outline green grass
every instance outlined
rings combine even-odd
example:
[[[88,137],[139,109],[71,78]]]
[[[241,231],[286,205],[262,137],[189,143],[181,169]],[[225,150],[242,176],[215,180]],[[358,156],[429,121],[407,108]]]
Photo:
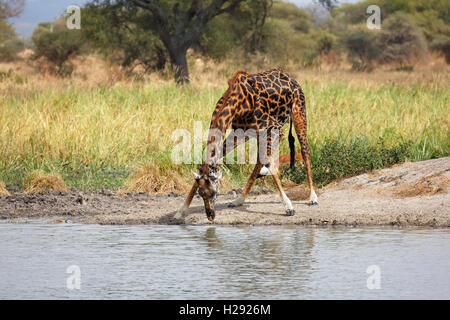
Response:
[[[21,186],[28,172],[39,169],[60,174],[68,186],[84,189],[119,189],[131,174],[147,163],[154,163],[162,176],[175,171],[186,180],[190,179],[193,165],[175,166],[170,157],[175,142],[171,139],[172,131],[183,127],[193,133],[194,121],[201,121],[204,129],[208,128],[211,115],[216,102],[226,89],[226,82],[195,82],[189,87],[178,87],[170,82],[141,82],[107,87],[86,85],[81,80],[64,80],[40,84],[30,80],[19,84],[6,78],[0,81],[0,178],[9,186]],[[308,138],[311,146],[314,178],[321,186],[336,178],[355,174],[406,160],[418,161],[449,155],[450,143],[448,102],[450,98],[448,82],[416,81],[407,84],[386,82],[356,83],[345,78],[338,80],[321,79],[310,75],[296,75],[303,87],[307,101],[308,123]],[[225,176],[233,186],[242,186],[251,170],[247,165],[226,166]],[[300,170],[291,174],[296,182],[304,180],[304,173]],[[287,141],[282,141],[280,154],[288,154]]]

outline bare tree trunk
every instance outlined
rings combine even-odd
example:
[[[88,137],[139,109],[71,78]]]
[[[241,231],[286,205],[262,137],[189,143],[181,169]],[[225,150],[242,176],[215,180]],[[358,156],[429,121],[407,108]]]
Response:
[[[259,33],[257,38],[256,41],[255,47],[255,51],[259,51],[260,49],[263,36],[263,31],[266,21],[266,19],[268,15],[269,8],[273,5],[272,2],[272,1],[262,1],[263,8],[263,12],[261,24],[259,29]]]
[[[259,6],[255,10],[255,18],[253,22],[252,46],[251,50],[254,54],[260,50],[262,41],[264,34],[264,28],[269,11],[273,4],[273,0],[256,0]]]
[[[171,56],[171,60],[172,68],[173,66],[175,72],[174,74],[175,80],[177,84],[185,84],[189,83],[189,74],[187,60],[187,49],[178,49],[173,52],[169,52],[170,58]]]

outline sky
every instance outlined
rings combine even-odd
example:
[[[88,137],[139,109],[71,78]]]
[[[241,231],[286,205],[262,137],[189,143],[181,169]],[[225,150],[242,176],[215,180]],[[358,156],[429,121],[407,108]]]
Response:
[[[63,13],[64,13],[67,7],[71,5],[77,5],[81,6],[87,2],[86,0],[25,0],[25,9],[21,16],[8,20],[13,23],[15,29],[18,34],[23,36],[27,36],[31,35],[35,27],[41,22],[53,21]]]
[[[89,1],[85,0],[26,0],[25,10],[21,16],[10,20],[13,23],[17,33],[25,37],[31,35],[34,29],[38,24],[40,22],[53,21],[63,13],[69,5],[73,5],[84,6],[82,5]],[[305,7],[313,3],[313,0],[288,0],[288,2],[292,2],[301,7]],[[359,0],[342,0],[340,2],[356,2]]]

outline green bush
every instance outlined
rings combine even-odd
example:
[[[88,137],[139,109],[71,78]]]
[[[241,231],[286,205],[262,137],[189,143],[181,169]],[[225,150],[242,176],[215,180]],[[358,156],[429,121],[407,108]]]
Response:
[[[13,28],[8,24],[0,20],[0,61],[11,61],[17,59],[17,54],[22,51],[25,47],[24,41],[18,38]]]
[[[0,44],[0,61],[12,61],[18,59],[18,53],[19,53],[25,49],[25,44],[23,40],[16,38],[17,39],[12,39],[5,41],[4,42]]]
[[[433,41],[432,46],[431,44],[432,49],[441,52],[444,56],[447,64],[450,64],[450,36],[441,36]]]
[[[390,16],[383,24],[382,30],[378,35],[379,54],[377,58],[378,61],[384,63],[398,63],[402,64],[407,63],[421,56],[427,49],[423,34],[421,30],[417,26],[410,16],[398,13]]]
[[[28,82],[25,80],[27,79],[22,76],[18,74],[14,73],[12,69],[11,69],[7,71],[9,72],[4,72],[0,71],[0,83],[5,80],[11,80],[16,83],[18,84],[22,84]]]
[[[412,143],[408,142],[403,142],[393,146],[387,147],[381,137],[378,143],[374,145],[365,137],[359,137],[347,143],[336,140],[326,140],[323,145],[319,146],[311,145],[312,155],[311,160],[313,179],[316,185],[323,186],[337,179],[361,174],[376,169],[403,162],[412,157],[413,147]],[[303,182],[306,178],[306,170],[299,167],[292,170],[286,167],[283,172],[283,176],[297,183]]]
[[[450,2],[439,0],[366,0],[355,3],[344,3],[332,11],[333,19],[330,30],[334,33],[339,35],[339,37],[349,53],[349,60],[353,65],[353,69],[364,70],[374,61],[381,63],[397,63],[401,65],[410,62],[427,51],[427,46],[444,54],[449,62],[450,56],[447,43],[450,36]],[[365,9],[370,5],[378,5],[381,9],[381,30],[370,33],[365,26],[368,15]],[[361,26],[362,30],[355,31],[355,26]],[[375,49],[370,43],[376,44]]]
[[[196,48],[204,54],[219,60],[235,56],[239,58],[238,64],[247,59],[249,63],[256,63],[260,55],[264,56],[262,67],[269,65],[281,66],[291,61],[298,62],[302,61],[303,65],[312,65],[319,54],[318,50],[325,50],[332,45],[330,36],[327,32],[319,33],[323,41],[322,48],[316,44],[316,39],[309,34],[312,28],[310,15],[304,10],[291,3],[279,2],[273,2],[261,31],[261,12],[249,1],[242,4],[239,9],[230,14],[225,14],[214,18],[207,27]],[[262,38],[255,47],[254,40],[255,32]],[[259,24],[255,25],[255,18],[259,15]]]
[[[60,19],[53,23],[40,23],[33,33],[32,38],[34,45],[34,58],[37,59],[43,57],[51,64],[53,73],[63,76],[71,75],[74,67],[68,62],[70,58],[80,53],[82,47],[84,43],[80,30],[71,30],[66,27],[64,19]]]
[[[372,63],[379,57],[380,53],[380,47],[378,42],[377,35],[376,31],[369,30],[364,26],[357,26],[349,31],[347,35],[343,36],[342,40],[348,52],[349,56],[349,60],[352,64],[352,69],[356,71],[366,71],[372,69]]]
[[[336,39],[334,35],[331,34],[324,30],[318,30],[318,32],[314,35],[316,43],[316,50],[319,55],[325,55],[332,51],[335,47],[336,43]]]

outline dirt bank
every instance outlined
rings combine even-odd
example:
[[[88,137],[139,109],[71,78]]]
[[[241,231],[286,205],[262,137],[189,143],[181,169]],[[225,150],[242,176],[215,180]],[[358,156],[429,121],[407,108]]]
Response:
[[[246,224],[265,225],[276,224],[353,225],[390,225],[450,227],[450,157],[421,162],[407,163],[346,179],[319,190],[319,206],[307,206],[308,191],[299,186],[286,190],[296,210],[295,217],[285,217],[283,206],[277,194],[252,195],[242,207],[230,209],[226,205],[236,194],[229,194],[220,196],[216,205],[216,217],[215,224]],[[22,222],[37,218],[43,218],[47,221],[110,224],[208,224],[203,208],[202,201],[198,198],[194,199],[187,217],[182,220],[176,220],[172,217],[184,201],[184,196],[171,195],[151,196],[147,194],[136,194],[118,195],[107,190],[91,193],[72,189],[70,193],[50,191],[46,194],[28,195],[21,192],[11,192],[10,196],[0,196],[0,219],[10,222]]]

